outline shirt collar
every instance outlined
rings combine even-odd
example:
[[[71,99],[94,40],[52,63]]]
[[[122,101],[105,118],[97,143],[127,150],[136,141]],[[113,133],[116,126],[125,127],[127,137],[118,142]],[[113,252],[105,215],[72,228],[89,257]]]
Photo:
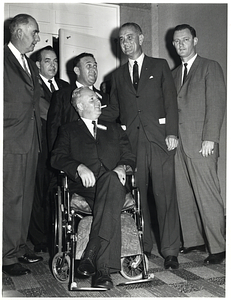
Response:
[[[191,67],[197,56],[197,52],[188,62],[187,60],[187,69],[189,70]],[[182,65],[184,65],[185,62],[182,61]]]
[[[142,66],[143,61],[144,57],[144,53],[142,53],[138,58],[134,60],[129,58],[128,61],[129,59],[129,63],[130,67],[133,67],[135,61],[137,61],[137,65],[138,63],[139,67]]]
[[[76,80],[76,86],[79,88],[85,86]],[[88,86],[89,89],[93,90],[93,86]]]
[[[48,79],[41,74],[40,75],[41,79],[42,78],[44,82],[48,83],[48,80],[52,80],[50,81],[54,82],[54,78]]]
[[[9,48],[14,55],[20,63],[21,65],[21,59],[22,61],[21,57],[21,54],[19,50],[11,43],[13,42],[9,42],[8,45]]]

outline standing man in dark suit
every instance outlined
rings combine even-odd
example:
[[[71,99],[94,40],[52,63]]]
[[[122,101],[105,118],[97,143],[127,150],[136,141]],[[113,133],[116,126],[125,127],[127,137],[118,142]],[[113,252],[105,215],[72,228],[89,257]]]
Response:
[[[73,94],[72,103],[78,113],[78,117],[77,121],[61,126],[58,137],[52,154],[51,161],[53,167],[65,171],[70,179],[69,187],[71,192],[76,192],[85,198],[93,210],[93,221],[88,244],[78,269],[81,274],[91,276],[97,271],[94,283],[94,287],[104,287],[108,289],[113,288],[113,283],[110,276],[110,271],[119,271],[121,267],[120,257],[121,259],[121,211],[124,204],[126,192],[125,184],[126,180],[126,169],[130,167],[134,168],[135,162],[135,157],[132,153],[129,141],[125,133],[117,123],[104,121],[99,122],[98,118],[101,113],[101,104],[95,93],[87,87],[82,87],[74,90]]]
[[[180,245],[180,239],[179,220],[175,188],[174,163],[175,148],[177,147],[178,125],[178,117],[176,92],[172,75],[167,63],[164,59],[158,59],[149,57],[144,54],[142,50],[142,45],[144,38],[140,26],[135,23],[126,23],[120,28],[119,35],[120,43],[122,51],[128,56],[128,63],[123,65],[115,71],[112,77],[112,84],[110,98],[110,107],[103,109],[102,118],[107,119],[116,119],[119,114],[122,125],[125,125],[127,134],[131,143],[133,152],[137,158],[137,183],[140,190],[142,209],[144,216],[144,249],[148,254],[152,251],[153,243],[151,234],[150,215],[149,208],[147,202],[147,194],[149,175],[151,177],[153,192],[155,199],[158,220],[160,239],[161,252],[165,260],[164,264],[165,268],[178,268],[179,264],[177,258]]]
[[[215,264],[223,261],[225,254],[225,234],[224,205],[221,196],[219,182],[217,174],[217,164],[219,153],[219,144],[220,132],[224,117],[226,102],[226,91],[223,72],[219,64],[215,61],[200,57],[196,52],[196,46],[198,42],[195,29],[185,23],[174,28],[173,44],[182,61],[182,65],[178,66],[173,72],[173,75],[178,95],[179,119],[179,143],[175,158],[175,164],[177,195],[180,217],[184,247],[181,252],[187,253],[194,249],[200,249],[205,243],[204,234],[208,245],[209,256],[204,260],[205,264]]]
[[[48,111],[52,94],[55,91],[69,86],[70,84],[56,77],[58,70],[58,61],[57,56],[54,50],[51,46],[47,46],[41,49],[37,52],[36,62],[39,72],[40,77],[39,81],[41,89],[41,96],[39,104],[40,106],[40,114],[42,126],[42,148],[39,154],[36,176],[34,199],[29,230],[29,236],[31,241],[34,245],[34,252],[47,252],[47,238],[49,222],[49,203],[48,190],[52,175],[52,171],[48,157],[47,129],[46,127]]]
[[[41,126],[39,110],[40,88],[38,80],[39,76],[37,67],[31,60],[26,57],[26,53],[33,51],[35,44],[40,41],[38,24],[32,16],[24,14],[19,14],[12,19],[9,28],[10,28],[11,38],[9,44],[4,46],[4,134],[3,157],[3,271],[10,276],[18,276],[30,273],[29,269],[23,267],[19,262],[24,263],[34,263],[43,259],[33,253],[29,253],[26,243],[34,195],[35,178],[39,148],[41,147]]]
[[[76,75],[76,83],[72,86],[66,88],[54,93],[52,97],[48,113],[47,125],[48,143],[49,147],[49,151],[51,151],[58,133],[58,130],[61,125],[78,119],[78,116],[75,110],[71,104],[71,98],[73,90],[77,87],[85,86],[89,87],[95,91],[100,98],[102,105],[108,105],[108,95],[101,92],[94,87],[98,74],[98,70],[97,63],[94,57],[91,53],[81,53],[80,55],[76,56],[73,62],[73,69]]]

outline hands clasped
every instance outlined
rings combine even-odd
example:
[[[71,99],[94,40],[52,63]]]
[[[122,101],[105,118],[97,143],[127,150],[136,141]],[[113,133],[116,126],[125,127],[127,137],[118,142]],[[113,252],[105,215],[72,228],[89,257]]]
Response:
[[[77,169],[78,174],[82,181],[84,187],[88,188],[94,186],[96,182],[96,179],[94,173],[87,167],[83,164],[80,164]],[[125,185],[126,181],[126,171],[123,165],[118,165],[113,171],[117,173],[119,179],[122,185]]]

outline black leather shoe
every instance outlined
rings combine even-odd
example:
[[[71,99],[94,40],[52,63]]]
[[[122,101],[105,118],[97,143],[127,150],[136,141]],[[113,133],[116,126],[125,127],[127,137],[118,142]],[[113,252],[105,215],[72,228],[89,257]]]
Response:
[[[27,253],[22,256],[18,258],[18,260],[20,263],[29,264],[36,263],[43,260],[43,257],[35,255],[36,254],[31,254]]]
[[[168,256],[165,258],[164,265],[165,269],[170,269],[168,268],[177,269],[179,268],[179,265],[178,260],[176,256]]]
[[[95,273],[95,268],[94,263],[96,254],[94,250],[90,250],[86,252],[81,260],[79,265],[77,269],[78,273],[85,276],[93,276]]]
[[[225,258],[225,252],[219,252],[221,253],[211,254],[204,260],[204,264],[206,265],[211,264],[218,264],[222,263],[222,262]]]
[[[196,251],[205,252],[206,252],[206,248],[205,245],[199,245],[201,246],[187,247],[181,247],[180,249],[180,253],[184,254],[188,254],[189,253],[196,250]]]
[[[111,289],[113,288],[113,284],[108,268],[103,269],[99,270],[98,270],[96,274],[93,287],[97,287],[102,288]]]
[[[37,253],[46,253],[48,251],[47,246],[46,244],[37,244],[39,245],[35,245],[34,248],[34,252]]]
[[[3,273],[4,273],[9,276],[20,276],[30,274],[31,272],[30,270],[25,268],[18,263],[14,263],[16,264],[7,265],[3,265],[2,269]]]

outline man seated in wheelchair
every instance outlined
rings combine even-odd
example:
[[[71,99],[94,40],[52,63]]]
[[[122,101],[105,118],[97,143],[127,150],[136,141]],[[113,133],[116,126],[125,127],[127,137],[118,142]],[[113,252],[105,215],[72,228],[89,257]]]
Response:
[[[109,289],[113,287],[113,283],[110,276],[110,272],[120,271],[121,265],[120,259],[121,247],[121,211],[124,204],[126,192],[125,181],[126,183],[126,168],[135,168],[135,157],[132,153],[130,144],[126,134],[118,123],[111,122],[99,121],[98,118],[101,113],[101,103],[96,94],[90,89],[86,87],[82,87],[74,90],[72,96],[72,104],[79,115],[79,119],[71,123],[61,126],[57,140],[52,154],[51,161],[52,167],[65,172],[69,179],[69,187],[71,194],[75,192],[84,197],[92,209],[93,213],[93,220],[88,243],[79,264],[78,273],[88,276],[95,275],[93,285],[95,287],[101,287]]]

